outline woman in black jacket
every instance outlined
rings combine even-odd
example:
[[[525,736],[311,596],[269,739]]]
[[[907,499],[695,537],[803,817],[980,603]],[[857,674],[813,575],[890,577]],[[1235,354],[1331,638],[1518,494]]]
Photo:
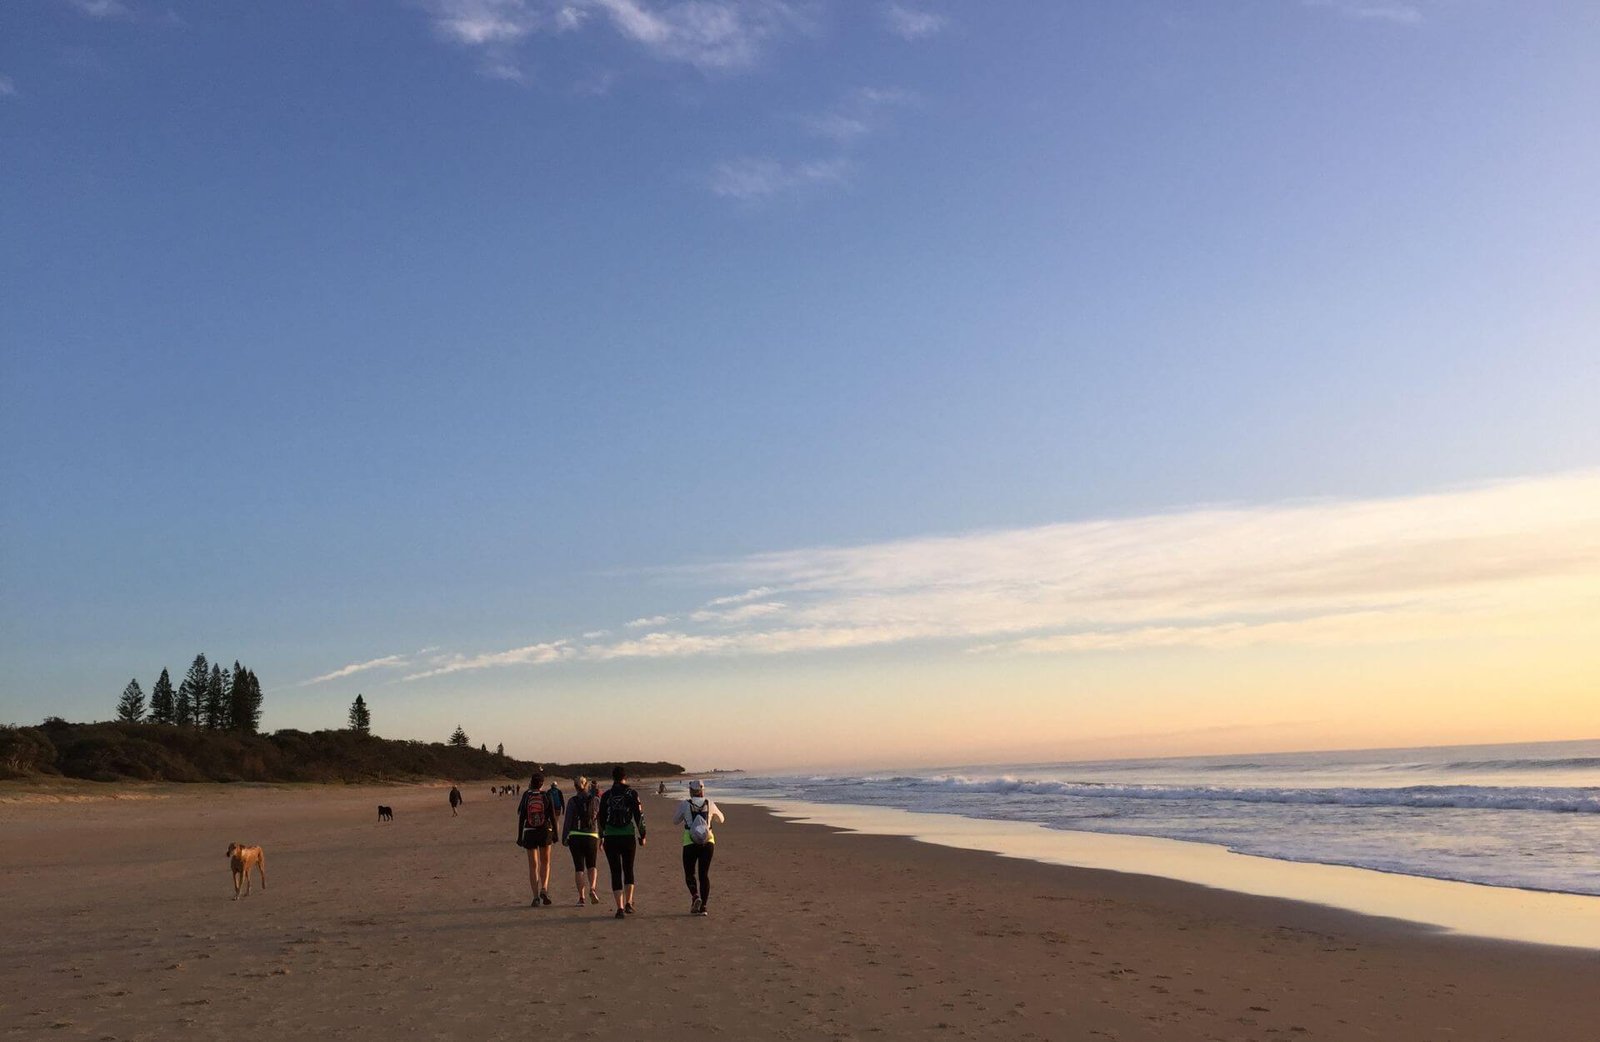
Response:
[[[643,813],[637,792],[626,783],[625,769],[620,765],[613,768],[613,786],[602,795],[599,813],[601,840],[609,867],[616,910],[615,917],[621,919],[634,912],[634,861],[637,847],[643,847],[647,840]]]

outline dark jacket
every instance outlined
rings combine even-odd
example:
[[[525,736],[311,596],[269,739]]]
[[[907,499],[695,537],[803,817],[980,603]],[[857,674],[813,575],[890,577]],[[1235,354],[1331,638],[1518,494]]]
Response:
[[[561,841],[565,844],[568,838],[580,825],[579,816],[584,805],[593,800],[597,806],[591,833],[598,836],[600,821],[598,806],[599,802],[599,796],[592,797],[585,793],[580,795],[575,795],[566,801],[561,830]]]
[[[602,794],[598,817],[603,837],[631,835],[636,831],[639,839],[644,840],[646,831],[642,807],[636,791],[624,783],[618,783]],[[609,824],[614,815],[628,822],[627,826],[614,826]],[[613,806],[619,806],[619,810],[613,811]]]

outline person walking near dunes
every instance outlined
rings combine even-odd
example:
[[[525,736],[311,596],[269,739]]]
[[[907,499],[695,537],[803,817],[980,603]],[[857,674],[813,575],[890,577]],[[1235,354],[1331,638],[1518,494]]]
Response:
[[[562,841],[572,855],[579,906],[584,906],[586,895],[589,903],[598,904],[597,883],[597,860],[599,841],[599,795],[592,792],[587,778],[580,776],[574,779],[574,796],[567,802],[562,825]]]
[[[599,811],[601,837],[611,877],[613,895],[616,907],[615,917],[621,919],[633,912],[635,848],[646,845],[646,827],[638,794],[626,781],[626,770],[619,765],[613,768],[613,786],[602,795]]]
[[[529,787],[519,802],[517,813],[518,827],[518,844],[528,853],[530,888],[533,894],[532,903],[534,907],[553,904],[547,892],[551,867],[551,850],[555,835],[556,819],[548,793],[543,790],[544,777],[541,771],[533,775]]]
[[[703,782],[695,779],[689,783],[689,797],[679,804],[672,823],[684,825],[683,850],[683,865],[686,885],[691,895],[691,914],[704,916],[709,914],[708,906],[711,889],[709,872],[714,850],[715,838],[712,823],[725,821],[725,817],[716,804],[705,795]]]
[[[448,801],[452,812],[452,816],[457,816],[459,807],[463,802],[463,797],[458,787],[453,784],[449,792]]]

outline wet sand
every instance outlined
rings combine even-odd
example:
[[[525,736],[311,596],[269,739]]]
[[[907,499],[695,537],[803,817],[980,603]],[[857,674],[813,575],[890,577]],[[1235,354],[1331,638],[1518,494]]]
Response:
[[[246,789],[205,786],[134,790],[153,799],[18,802],[16,789],[0,791],[0,891],[5,911],[0,959],[0,1037],[73,1039],[372,1038],[892,1039],[933,1037],[1070,1039],[1593,1040],[1600,1018],[1600,953],[1441,936],[1401,923],[1153,878],[1049,865],[784,821],[748,806],[731,806],[716,859],[711,917],[689,918],[669,800],[644,796],[656,838],[640,853],[638,915],[619,923],[604,906],[576,909],[569,862],[559,849],[550,908],[529,909],[524,854],[512,845],[514,801],[489,796],[486,785],[463,787],[469,803],[452,819],[443,788]],[[265,846],[269,890],[234,903],[224,849],[233,839]],[[377,803],[395,807],[394,823],[376,822]]]

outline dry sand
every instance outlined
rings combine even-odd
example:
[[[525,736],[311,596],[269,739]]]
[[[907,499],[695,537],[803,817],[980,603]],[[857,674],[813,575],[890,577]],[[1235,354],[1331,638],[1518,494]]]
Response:
[[[783,821],[748,807],[725,807],[734,819],[720,829],[711,918],[689,918],[669,800],[644,796],[656,839],[639,856],[639,915],[619,923],[604,906],[577,909],[564,850],[553,878],[554,907],[529,909],[524,854],[512,845],[514,801],[489,796],[486,783],[467,787],[462,817],[451,818],[442,788],[262,789],[202,787],[139,790],[155,799],[45,802],[0,792],[0,1038],[105,1039],[705,1039],[892,1039],[896,1038],[1474,1040],[1591,1041],[1600,1035],[1600,953],[1476,941],[1308,906],[1142,877],[1051,866]],[[269,890],[234,903],[224,849],[234,839],[266,847]],[[377,803],[395,807],[394,823],[376,822]]]

